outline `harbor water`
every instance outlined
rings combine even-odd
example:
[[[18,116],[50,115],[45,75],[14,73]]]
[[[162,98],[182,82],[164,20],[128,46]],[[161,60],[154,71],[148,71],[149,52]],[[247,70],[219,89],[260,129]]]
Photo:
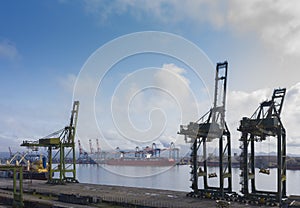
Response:
[[[190,186],[191,185],[190,178],[190,168],[188,165],[184,165],[168,167],[159,167],[149,166],[145,167],[135,166],[121,166],[81,164],[77,166],[77,175],[79,182],[84,183],[107,185],[127,186],[132,187],[139,187],[159,189],[169,190],[184,191],[188,192],[191,191]],[[256,188],[259,190],[263,190],[276,191],[276,181],[277,169],[270,169],[270,175],[266,175],[259,173],[259,168],[256,171]],[[287,195],[300,195],[300,170],[287,170]],[[233,179],[233,190],[238,193],[240,189],[239,178],[240,171],[237,167],[232,169]],[[217,186],[219,178],[217,177],[209,179],[209,186]],[[212,167],[207,171],[217,173],[218,176],[218,168]],[[200,177],[199,179],[199,189],[203,185]]]

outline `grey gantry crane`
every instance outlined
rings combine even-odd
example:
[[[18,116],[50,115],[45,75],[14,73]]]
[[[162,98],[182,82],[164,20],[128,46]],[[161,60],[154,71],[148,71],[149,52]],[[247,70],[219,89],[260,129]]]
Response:
[[[223,197],[225,193],[229,193],[232,192],[231,154],[231,143],[230,132],[226,123],[225,118],[226,93],[227,81],[227,75],[228,63],[226,61],[222,63],[217,63],[216,70],[215,84],[214,101],[213,106],[205,115],[195,122],[190,122],[187,126],[181,125],[178,134],[185,135],[185,141],[191,143],[191,178],[193,191],[188,195],[195,196]],[[219,173],[208,173],[207,150],[207,143],[216,139],[218,140],[218,161]],[[219,177],[219,186],[210,186],[208,183],[208,179],[213,177]],[[203,154],[203,170],[200,166],[198,155],[198,151],[201,145],[202,146]],[[199,178],[203,178],[203,189],[198,189],[198,182]],[[225,180],[227,180],[227,187],[225,187]]]
[[[286,132],[281,120],[280,115],[282,110],[284,98],[287,90],[285,89],[275,89],[271,100],[262,102],[250,119],[245,117],[240,121],[240,125],[238,129],[242,134],[240,139],[241,145],[240,144],[241,153],[240,157],[241,181],[240,180],[241,187],[241,191],[244,195],[244,197],[249,199],[267,201],[265,200],[280,202],[282,201],[282,197],[286,197]],[[255,182],[256,175],[255,174],[255,142],[261,142],[265,141],[267,137],[271,138],[270,142],[277,142],[277,191],[272,192],[268,191],[257,190]],[[270,174],[269,169],[263,168],[258,172],[265,174]],[[249,182],[249,181],[251,181],[251,187]]]
[[[20,146],[33,147],[48,147],[48,183],[57,184],[63,184],[67,182],[78,182],[76,178],[76,169],[75,146],[75,135],[78,115],[79,105],[79,101],[74,101],[73,108],[71,113],[70,124],[64,128],[45,137],[35,141],[31,141],[25,140]],[[58,174],[58,176],[55,176],[56,171]],[[57,162],[59,164],[53,164]],[[52,152],[55,151],[55,154]]]

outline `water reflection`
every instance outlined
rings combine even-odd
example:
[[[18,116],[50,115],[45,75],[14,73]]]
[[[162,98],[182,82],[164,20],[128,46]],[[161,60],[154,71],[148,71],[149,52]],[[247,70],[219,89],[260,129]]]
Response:
[[[82,164],[77,166],[77,174],[78,178],[81,183],[87,183],[109,185],[114,185],[136,187],[141,187],[172,190],[183,191],[190,192],[190,167],[186,165],[180,166],[175,166],[170,168],[162,167],[144,167],[122,166],[111,166],[108,168],[103,165],[92,165]],[[270,175],[259,174],[259,169],[256,169],[256,189],[261,190],[276,191],[276,183],[277,169],[270,169]],[[287,191],[288,195],[300,195],[300,171],[287,170]],[[236,168],[232,168],[233,180],[233,190],[237,192],[240,190],[239,178],[240,171]],[[209,179],[209,185],[213,186],[217,186],[219,182],[219,177]],[[209,172],[214,172],[218,173],[218,168],[209,168]],[[199,188],[203,187],[202,180],[199,180]]]

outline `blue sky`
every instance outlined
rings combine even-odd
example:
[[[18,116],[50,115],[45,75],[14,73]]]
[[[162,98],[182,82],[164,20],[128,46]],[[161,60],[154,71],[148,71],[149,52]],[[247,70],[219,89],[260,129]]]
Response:
[[[298,1],[248,1],[242,3],[236,0],[220,1],[168,1],[164,0],[152,1],[104,1],[99,0],[83,1],[59,0],[55,1],[13,1],[0,2],[0,94],[1,98],[0,105],[0,137],[3,142],[0,151],[6,151],[8,146],[18,149],[23,138],[39,138],[61,128],[68,123],[75,81],[88,58],[100,47],[119,37],[132,33],[147,31],[159,31],[174,34],[192,42],[206,54],[213,67],[204,73],[212,74],[216,62],[228,60],[229,70],[227,110],[228,121],[236,141],[240,135],[236,129],[241,118],[252,114],[260,102],[271,96],[272,90],[278,87],[286,87],[289,93],[283,111],[283,117],[288,133],[289,150],[294,153],[299,151],[300,144],[299,140],[300,134],[296,124],[300,122],[299,78],[300,50],[300,17],[299,13],[300,5]],[[100,136],[95,129],[88,129],[89,118],[83,115],[88,107],[82,102],[78,128],[83,145],[88,147],[88,138],[107,138],[100,145],[112,147],[122,143],[124,149],[134,145],[124,138],[116,128],[110,113],[113,97],[123,104],[125,92],[117,98],[113,93],[117,87],[130,73],[138,75],[137,70],[149,67],[157,68],[152,75],[147,75],[151,82],[167,89],[185,89],[186,84],[196,97],[187,97],[185,105],[197,106],[198,112],[194,113],[190,110],[188,119],[194,119],[210,108],[209,96],[202,91],[205,87],[203,82],[195,77],[193,70],[179,60],[174,58],[157,54],[144,54],[133,56],[123,60],[112,67],[99,87],[95,99],[100,108],[95,111],[102,132]],[[174,140],[183,145],[176,133],[181,121],[180,112],[175,101],[167,95],[162,96],[160,92],[140,91],[136,100],[132,100],[132,106],[127,108],[132,114],[132,123],[143,131],[152,127],[149,118],[153,109],[163,109],[164,114],[153,114],[155,120],[164,115],[167,122],[166,128],[155,141],[164,145]],[[145,77],[129,82],[126,89],[130,90],[142,87]],[[186,95],[184,90],[176,95],[180,101]],[[172,85],[178,79],[182,85]],[[93,80],[83,80],[87,83],[93,83]],[[116,110],[124,113],[125,108]],[[141,146],[146,145],[142,141]]]

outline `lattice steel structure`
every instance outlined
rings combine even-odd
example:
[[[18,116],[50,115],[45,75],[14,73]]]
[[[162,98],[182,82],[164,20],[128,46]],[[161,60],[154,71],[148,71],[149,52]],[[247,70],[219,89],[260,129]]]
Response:
[[[79,105],[79,101],[74,101],[73,108],[71,113],[70,124],[64,128],[45,137],[35,141],[31,141],[25,140],[20,146],[35,147],[48,147],[48,183],[57,184],[63,184],[67,182],[78,182],[76,178],[76,167],[75,144],[75,135],[78,115]],[[58,173],[58,176],[55,176],[55,173]],[[53,150],[56,151],[53,155]]]
[[[213,107],[205,115],[195,122],[190,122],[187,126],[181,125],[178,134],[185,135],[185,141],[191,143],[191,180],[192,184],[191,188],[194,190],[189,195],[200,196],[206,196],[206,195],[219,197],[223,197],[225,193],[232,192],[231,153],[231,143],[230,132],[227,126],[225,119],[226,92],[227,84],[227,77],[228,63],[226,61],[222,63],[217,63],[216,70],[214,100]],[[208,173],[207,155],[207,143],[216,139],[218,140],[218,150],[219,176],[215,173]],[[208,181],[209,177],[219,177],[219,182],[219,186],[209,186]],[[201,146],[203,151],[203,169],[200,167],[198,155],[198,151]],[[203,180],[203,189],[199,189],[198,184],[199,177]],[[225,187],[225,180],[227,180],[227,187]]]
[[[275,89],[271,100],[262,102],[250,119],[245,117],[240,121],[240,125],[238,129],[242,134],[240,139],[241,145],[240,144],[241,153],[240,157],[241,181],[240,180],[241,187],[241,191],[244,195],[245,198],[257,200],[257,199],[264,200],[274,200],[280,203],[283,197],[286,197],[286,132],[281,120],[280,116],[282,109],[284,98],[286,93],[286,89]],[[257,190],[255,182],[256,177],[255,170],[255,142],[261,142],[265,141],[267,137],[271,137],[276,138],[277,146],[277,191],[272,192],[268,191]],[[268,174],[269,170],[263,170],[262,173]],[[251,181],[251,187],[249,182],[249,181]]]

